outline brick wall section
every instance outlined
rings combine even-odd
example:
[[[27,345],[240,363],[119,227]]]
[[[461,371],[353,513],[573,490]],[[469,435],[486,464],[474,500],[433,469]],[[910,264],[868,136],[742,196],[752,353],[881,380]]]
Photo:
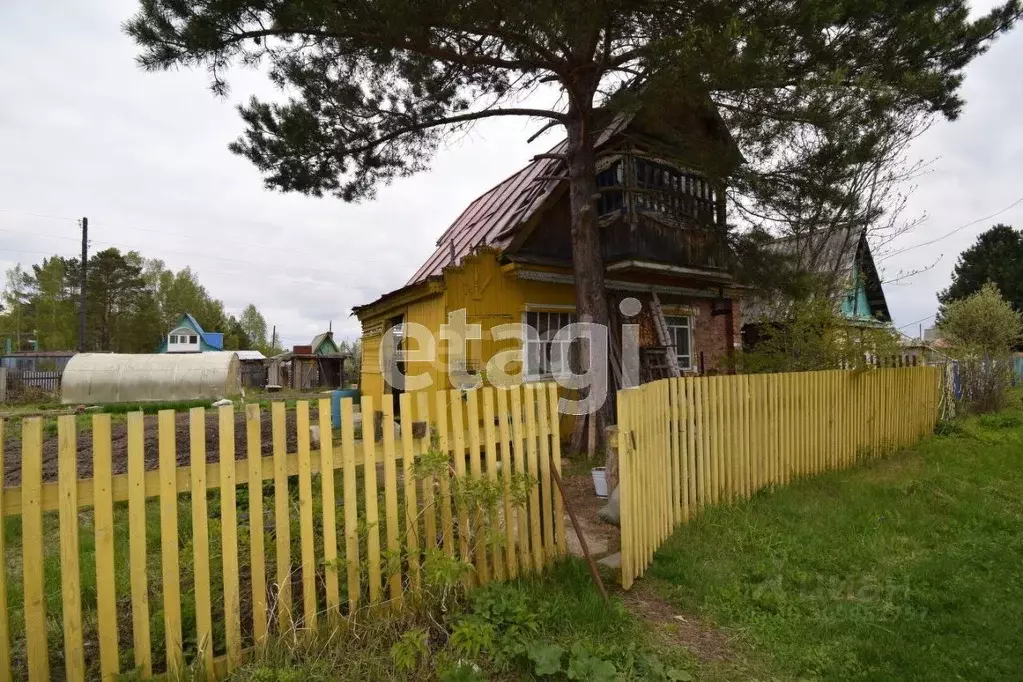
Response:
[[[728,315],[712,316],[713,300],[702,298],[665,306],[667,315],[671,315],[671,308],[677,305],[684,305],[693,309],[693,360],[694,370],[699,370],[700,353],[703,353],[705,371],[710,370],[725,371],[728,366]],[[658,344],[649,309],[645,306],[639,318],[640,328],[640,346],[644,347]],[[739,300],[733,300],[734,335],[731,340],[737,350],[741,345],[741,312]]]

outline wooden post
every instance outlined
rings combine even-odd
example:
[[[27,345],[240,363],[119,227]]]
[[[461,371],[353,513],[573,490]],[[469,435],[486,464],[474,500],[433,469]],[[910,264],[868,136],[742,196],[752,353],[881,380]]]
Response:
[[[617,488],[619,482],[618,451],[618,426],[608,426],[605,430],[607,447],[605,476],[609,495]]]

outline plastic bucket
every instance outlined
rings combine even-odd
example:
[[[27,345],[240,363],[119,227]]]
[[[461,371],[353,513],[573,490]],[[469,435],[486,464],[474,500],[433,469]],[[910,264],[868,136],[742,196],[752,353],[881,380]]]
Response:
[[[341,420],[341,400],[344,398],[352,398],[355,403],[359,402],[361,395],[360,389],[339,389],[331,392],[330,396],[331,406],[331,416],[332,428],[336,429],[340,428]]]
[[[597,497],[602,498],[607,498],[608,496],[606,473],[606,467],[598,467],[591,469],[591,474],[595,491]]]

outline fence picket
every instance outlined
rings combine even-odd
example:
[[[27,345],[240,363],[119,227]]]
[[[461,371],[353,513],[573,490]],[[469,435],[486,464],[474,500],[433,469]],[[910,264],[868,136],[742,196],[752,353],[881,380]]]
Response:
[[[561,452],[560,420],[559,399],[557,391],[558,387],[556,383],[549,383],[547,391],[548,395],[551,427],[550,428],[552,455],[555,470],[560,477],[562,467]],[[559,487],[554,486],[554,527],[557,538],[554,556],[562,556],[567,552],[566,545],[564,510],[564,501]]]
[[[695,410],[694,419],[697,431],[695,438],[698,451],[697,470],[698,482],[698,500],[701,511],[709,502],[708,480],[710,467],[708,455],[708,435],[706,416],[707,400],[705,394],[708,382],[692,380],[691,386],[694,390],[694,406]]]
[[[688,518],[687,487],[683,485],[687,475],[685,455],[685,433],[684,422],[685,412],[681,397],[682,378],[674,378],[669,383],[669,387],[671,399],[670,424],[673,452],[672,461],[673,465],[672,486],[674,517],[674,523],[680,523]]]
[[[285,405],[281,402],[274,402],[271,407],[272,444],[274,473],[275,542],[277,599],[277,626],[279,631],[284,632],[292,626],[291,549],[291,540],[290,505],[287,466]]]
[[[725,387],[726,404],[726,426],[725,435],[727,444],[726,455],[729,459],[727,470],[729,495],[729,499],[734,502],[741,496],[741,447],[740,440],[738,386],[736,375],[726,375],[721,378]]]
[[[502,387],[497,389],[497,409],[498,431],[500,440],[501,467],[504,495],[503,501],[504,513],[504,524],[506,541],[505,556],[507,567],[507,576],[512,579],[517,578],[519,561],[517,553],[517,544],[518,534],[517,517],[518,511],[512,503],[511,496],[511,482],[514,471],[514,462],[512,456],[512,441],[509,421],[508,400],[509,389]]]
[[[536,395],[535,385],[527,384],[524,388],[523,406],[524,410],[527,437],[526,452],[528,473],[534,480],[538,480],[539,475],[538,458]],[[540,497],[538,486],[534,485],[530,491],[529,502],[530,540],[532,563],[532,571],[539,572],[543,567],[543,558],[541,542]]]
[[[324,575],[327,616],[331,619],[338,615],[340,599],[338,571],[335,482],[331,407],[329,399],[320,399],[317,408],[317,421],[319,430],[321,499],[322,505],[322,527],[324,562]]]
[[[548,396],[543,386],[537,386],[536,395],[539,447],[538,451],[539,463],[539,480],[541,507],[542,548],[545,555],[551,558],[555,553],[552,481],[550,471],[550,420]],[[542,563],[547,563],[545,558]]]
[[[151,644],[146,563],[146,504],[144,479],[145,469],[144,446],[144,418],[142,412],[132,412],[127,415],[127,434],[128,446],[127,461],[129,492],[129,534],[130,574],[133,638],[133,650],[135,665],[143,678],[152,677],[151,656]]]
[[[261,412],[258,404],[248,404],[246,408],[246,444],[247,448],[250,569],[252,593],[253,641],[258,648],[265,643],[267,631],[267,604],[265,558],[262,449],[261,428]]]
[[[42,419],[37,417],[23,419],[22,426],[22,519],[23,593],[29,678],[33,680],[49,680],[49,666],[45,609],[43,535],[43,521],[41,503],[42,471]]]
[[[659,521],[658,542],[667,537],[674,524],[673,497],[671,488],[672,476],[671,470],[673,454],[670,442],[669,419],[656,419],[657,413],[650,415],[654,421],[658,441],[661,445],[663,454],[660,460],[661,476],[658,481],[661,498],[663,502],[662,513]],[[653,398],[662,405],[667,406],[670,400],[669,389],[670,381],[664,381],[657,385]]]
[[[398,513],[396,461],[394,430],[395,424],[393,395],[386,395],[382,398],[384,457],[384,486],[386,537],[389,569],[387,581],[389,589],[389,597],[392,602],[399,602],[402,592]]]
[[[59,517],[61,569],[61,592],[63,607],[63,623],[65,674],[67,680],[84,680],[85,673],[80,590],[77,485],[77,441],[74,415],[63,415],[58,418],[58,481],[60,497]]]
[[[206,468],[206,420],[204,407],[191,408],[189,414],[190,444],[189,449],[193,543],[194,587],[196,616],[197,644],[200,650],[205,675],[211,679],[214,674],[214,647],[211,608],[209,543]]]
[[[686,478],[687,494],[687,502],[686,519],[692,517],[697,510],[698,496],[697,487],[698,477],[696,443],[697,445],[694,408],[693,383],[692,377],[685,377],[681,384],[684,396],[686,452],[686,466],[688,474]]]
[[[437,513],[435,494],[435,477],[431,474],[423,477],[422,484],[424,536],[424,549],[429,550],[437,549],[438,545]],[[417,396],[416,407],[416,419],[424,425],[424,435],[419,441],[416,451],[420,456],[429,453],[433,446],[433,438],[435,431],[431,425],[429,400],[425,393],[421,393]]]
[[[413,429],[412,399],[409,393],[403,391],[399,397],[400,428],[402,451],[402,468],[404,488],[405,518],[405,533],[406,559],[408,564],[409,582],[414,591],[421,586],[419,546],[419,528],[418,519],[419,509],[414,466],[415,462],[415,441]]]
[[[100,674],[102,680],[113,680],[119,673],[119,661],[115,582],[114,519],[112,482],[111,415],[101,414],[92,417],[93,450],[94,520],[97,605],[97,626],[100,655]],[[6,601],[0,599],[0,608],[6,608]],[[6,622],[6,610],[0,620]],[[0,481],[2,481],[2,465],[0,465]],[[0,442],[2,442],[2,427],[0,427]],[[0,542],[0,556],[2,556],[2,542]],[[3,669],[0,669],[0,677],[4,676]],[[0,641],[0,650],[4,645],[4,641]]]
[[[354,615],[358,607],[361,589],[360,585],[357,495],[357,471],[355,462],[354,425],[354,402],[352,398],[343,398],[341,402],[341,441],[343,464],[343,492],[345,547],[345,558],[347,578],[347,597],[350,617]],[[362,429],[372,428],[364,423]]]
[[[466,393],[467,413],[467,430],[469,438],[469,454],[470,476],[475,485],[482,478],[479,410],[477,397],[478,391],[473,390]],[[483,540],[482,526],[483,522],[481,510],[477,509],[473,511],[474,562],[476,570],[476,579],[479,585],[489,582],[489,576],[486,552],[486,544]]]
[[[438,474],[438,487],[439,493],[442,542],[444,551],[450,556],[455,556],[454,535],[451,501],[451,482],[449,470],[446,468]],[[446,391],[441,390],[436,392],[436,413],[438,440],[438,450],[450,459],[450,451],[448,431],[449,416]]]
[[[522,391],[520,386],[514,386],[509,389],[511,398],[510,403],[512,419],[512,427],[513,439],[512,452],[515,462],[515,471],[521,476],[525,476],[527,471],[524,433],[522,419]],[[521,571],[526,572],[530,570],[532,560],[530,550],[528,503],[516,508],[516,518],[518,523],[517,536],[517,543],[519,550],[519,558]]]
[[[464,491],[466,484],[465,451],[464,408],[462,404],[462,392],[453,388],[450,392],[450,409],[452,444],[453,448],[451,455],[453,473],[452,484],[452,490],[457,518],[458,556],[463,562],[471,562],[470,549],[470,525],[468,513],[463,494],[459,494],[460,490]],[[480,568],[476,567],[477,575]]]
[[[498,474],[496,434],[494,389],[490,386],[483,389],[483,414],[485,437],[486,467],[486,475],[489,482],[496,488],[499,481]],[[496,507],[488,520],[489,527],[493,537],[491,543],[491,552],[495,580],[505,580],[504,564],[499,531],[500,526],[499,511]]]
[[[371,396],[363,395],[361,401],[363,420],[363,452],[364,498],[368,577],[368,588],[370,604],[375,605],[379,602],[382,583],[378,497],[377,464],[375,454],[375,423],[374,402]],[[384,428],[392,426],[384,424]]]
[[[313,498],[312,487],[309,402],[304,400],[296,403],[296,425],[298,472],[300,552],[303,607],[303,626],[311,629],[316,627],[318,612],[316,592],[316,565],[313,518]]]
[[[158,415],[158,439],[160,490],[160,519],[163,602],[167,672],[171,678],[179,677],[183,668],[183,643],[182,638],[178,536],[175,434],[175,412],[171,410],[161,410]]]
[[[632,468],[631,449],[631,429],[628,419],[628,403],[631,393],[630,389],[618,392],[616,404],[618,432],[617,436],[618,456],[619,496],[620,512],[625,519],[631,520],[635,518],[632,506],[631,475]],[[632,544],[632,530],[636,524],[630,522],[621,524],[621,584],[625,590],[632,586],[632,564],[635,554]]]
[[[228,670],[234,670],[241,662],[241,632],[237,506],[235,452],[235,415],[233,405],[225,405],[218,409],[219,433],[219,455],[221,518],[221,544],[224,593],[225,634]]]

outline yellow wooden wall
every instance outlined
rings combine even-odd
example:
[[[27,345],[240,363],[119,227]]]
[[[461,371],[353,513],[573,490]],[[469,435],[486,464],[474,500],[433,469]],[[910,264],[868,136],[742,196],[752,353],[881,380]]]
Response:
[[[430,372],[435,383],[432,389],[451,388],[445,370],[448,357],[447,343],[440,340],[440,328],[450,312],[465,309],[467,324],[480,324],[483,340],[469,343],[466,359],[483,369],[494,354],[519,345],[515,340],[494,341],[489,331],[497,325],[521,322],[526,306],[575,306],[575,293],[572,285],[539,282],[516,279],[514,272],[498,263],[496,251],[486,250],[466,257],[459,266],[447,269],[443,276],[442,293],[435,293],[412,302],[372,311],[373,315],[362,318],[363,330],[372,329],[399,315],[404,315],[407,322],[422,324],[433,332],[437,341],[437,359],[432,368],[413,362],[407,369],[408,373]],[[379,368],[380,335],[364,336],[362,376],[360,384],[363,394],[378,398],[384,393],[384,383]],[[522,370],[511,365],[506,371],[513,374]]]

